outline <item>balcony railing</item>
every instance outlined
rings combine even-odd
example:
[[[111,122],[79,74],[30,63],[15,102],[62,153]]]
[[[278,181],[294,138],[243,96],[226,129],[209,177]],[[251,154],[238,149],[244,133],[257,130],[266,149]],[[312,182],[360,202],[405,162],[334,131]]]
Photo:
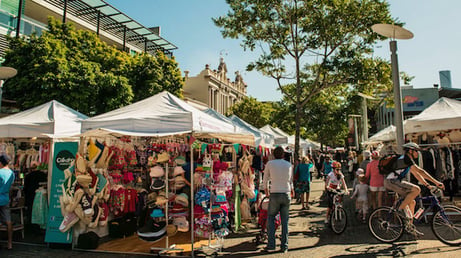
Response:
[[[34,32],[37,36],[41,36],[43,31],[47,29],[46,25],[27,17],[22,17],[20,25],[20,35],[30,36]],[[16,16],[6,12],[0,9],[0,27],[1,27],[7,30],[8,35],[14,35],[16,32],[17,20]]]

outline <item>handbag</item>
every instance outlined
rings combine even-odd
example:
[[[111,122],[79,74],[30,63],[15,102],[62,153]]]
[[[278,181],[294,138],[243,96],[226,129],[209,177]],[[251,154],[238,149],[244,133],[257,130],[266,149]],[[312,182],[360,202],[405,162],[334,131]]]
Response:
[[[100,237],[94,232],[90,231],[91,232],[84,233],[80,235],[79,234],[77,245],[78,248],[85,249],[96,249],[98,246]]]

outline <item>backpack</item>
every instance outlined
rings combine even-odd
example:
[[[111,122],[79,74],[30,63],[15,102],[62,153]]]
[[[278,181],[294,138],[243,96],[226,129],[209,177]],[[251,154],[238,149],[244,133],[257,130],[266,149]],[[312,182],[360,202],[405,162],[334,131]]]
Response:
[[[397,168],[397,161],[400,156],[401,155],[395,154],[389,154],[379,159],[378,165],[379,173],[382,175],[387,175],[392,172],[394,172]]]

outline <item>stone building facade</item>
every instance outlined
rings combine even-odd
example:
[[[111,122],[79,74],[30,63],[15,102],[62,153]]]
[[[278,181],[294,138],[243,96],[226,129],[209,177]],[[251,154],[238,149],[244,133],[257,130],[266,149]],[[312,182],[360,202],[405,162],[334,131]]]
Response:
[[[227,77],[228,70],[223,58],[221,58],[217,69],[211,70],[208,64],[205,67],[196,77],[190,77],[188,71],[185,71],[185,85],[183,89],[183,94],[187,102],[201,109],[212,108],[222,114],[226,115],[230,107],[244,98],[247,93],[247,87],[239,71],[235,72],[235,77],[233,81]]]

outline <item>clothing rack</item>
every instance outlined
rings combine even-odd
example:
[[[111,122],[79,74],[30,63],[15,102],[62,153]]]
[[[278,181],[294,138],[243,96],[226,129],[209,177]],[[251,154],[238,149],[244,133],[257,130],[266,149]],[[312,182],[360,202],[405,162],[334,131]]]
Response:
[[[445,143],[441,144],[437,143],[425,144],[417,144],[420,146],[438,146],[440,145],[445,147],[446,146],[450,146],[461,145],[461,142],[455,142],[451,143]]]

